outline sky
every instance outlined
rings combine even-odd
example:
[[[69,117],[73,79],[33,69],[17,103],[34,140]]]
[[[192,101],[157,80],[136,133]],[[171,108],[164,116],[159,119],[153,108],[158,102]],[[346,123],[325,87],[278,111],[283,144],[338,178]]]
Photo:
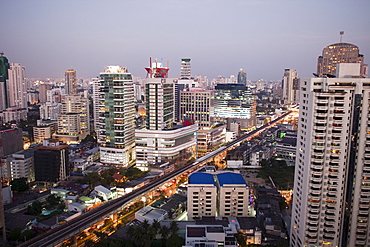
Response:
[[[192,74],[213,78],[219,75],[226,77],[237,74],[241,67],[246,72],[248,80],[280,80],[286,68],[296,69],[300,77],[312,77],[312,73],[316,71],[317,57],[321,55],[323,47],[340,41],[339,31],[344,31],[343,41],[358,45],[368,64],[370,60],[370,0],[201,0],[65,0],[61,1],[39,0],[1,0],[0,5],[0,52],[4,52],[9,62],[20,63],[26,67],[26,77],[31,78],[63,78],[65,70],[72,69],[76,70],[78,78],[96,77],[109,65],[120,65],[127,68],[134,76],[146,77],[145,67],[149,65],[149,57],[169,62],[169,77],[179,77],[181,58],[191,58]]]

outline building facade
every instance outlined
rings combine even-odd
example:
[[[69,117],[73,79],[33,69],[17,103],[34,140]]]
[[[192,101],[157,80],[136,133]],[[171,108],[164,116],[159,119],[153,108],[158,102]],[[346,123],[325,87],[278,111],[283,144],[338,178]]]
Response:
[[[243,84],[246,85],[247,83],[247,73],[242,70],[242,67],[238,73],[237,80],[238,85],[239,84]]]
[[[191,174],[189,177],[188,190],[188,204],[187,202],[188,219],[200,218],[204,216],[239,217],[244,217],[248,216],[249,190],[246,182],[241,174],[229,172],[209,173],[198,172]]]
[[[319,77],[332,76],[336,76],[337,64],[342,63],[360,63],[360,73],[361,77],[368,77],[368,65],[364,64],[364,57],[361,53],[360,55],[358,46],[348,43],[336,43],[328,46],[323,49],[322,54],[318,59],[317,68],[317,74]]]
[[[100,150],[102,163],[111,164],[124,167],[129,167],[135,164],[135,103],[132,76],[125,67],[117,66],[108,66],[104,72],[100,73],[100,78],[98,87],[99,91],[98,98],[95,102],[99,107],[99,118],[94,121],[98,121],[97,126],[97,133],[98,141],[101,145]]]
[[[361,78],[360,63],[355,66],[351,63],[337,65],[337,78],[314,78],[302,80],[300,86],[300,112],[297,143],[296,164],[290,241],[292,246],[368,246],[370,242],[369,230],[370,192],[370,79]]]
[[[76,94],[77,92],[77,86],[76,71],[72,69],[65,71],[65,90],[66,94]]]
[[[191,79],[191,62],[190,64],[191,59],[189,58],[185,58],[181,59],[181,66],[180,75],[180,79],[184,79],[187,80]]]
[[[284,104],[295,104],[299,102],[299,79],[297,71],[293,69],[285,69],[283,78],[282,83],[283,96]]]
[[[45,139],[42,146],[36,147],[36,151],[34,153],[34,157],[35,179],[36,181],[51,182],[51,183],[58,182],[64,180],[69,176],[70,170],[69,164],[68,145],[66,144],[61,144],[58,140],[52,139]]]
[[[10,63],[10,67],[8,71],[7,89],[8,97],[8,106],[10,107],[21,108],[27,108],[27,85],[25,79],[25,67],[18,63]]]
[[[7,88],[8,72],[10,65],[7,58],[4,55],[4,53],[0,53],[0,111],[4,110],[8,107],[8,103],[7,98],[8,97],[7,92]]]

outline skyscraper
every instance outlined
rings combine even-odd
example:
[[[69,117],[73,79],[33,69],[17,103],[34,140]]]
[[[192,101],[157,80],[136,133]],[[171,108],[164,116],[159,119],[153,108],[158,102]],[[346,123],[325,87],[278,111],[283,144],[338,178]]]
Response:
[[[336,76],[337,63],[360,63],[360,71],[361,71],[360,75],[363,77],[367,77],[368,73],[368,65],[364,64],[364,56],[361,54],[359,54],[359,48],[355,45],[348,43],[336,43],[328,46],[324,48],[322,52],[322,56],[319,56],[317,66],[317,74],[319,77],[328,76]]]
[[[360,78],[360,63],[336,64],[337,78],[318,78],[302,79],[300,85],[300,112],[297,143],[297,148],[291,228],[291,246],[369,246],[370,242],[369,228],[370,214],[370,98],[370,79]]]
[[[182,59],[181,60],[181,64],[180,79],[187,79],[187,80],[191,79],[191,65],[190,63],[191,59],[189,58],[184,58]]]
[[[8,76],[8,71],[10,67],[8,60],[4,55],[4,53],[0,53],[0,111],[5,110],[7,107],[7,85],[6,87]]]
[[[242,70],[242,67],[238,73],[237,80],[238,85],[239,84],[243,84],[246,85],[247,79],[247,73]]]
[[[118,66],[108,66],[100,75],[99,86],[98,84],[99,92],[98,99],[94,102],[99,105],[99,118],[94,121],[98,121],[97,126],[97,131],[98,141],[101,145],[100,149],[101,161],[103,163],[116,165],[124,167],[131,167],[135,162],[135,107],[134,92],[132,76],[125,67]]]
[[[11,63],[8,72],[7,88],[8,98],[8,107],[19,108],[27,108],[28,104],[27,103],[27,87],[25,79],[25,67],[18,63]]]
[[[76,94],[77,92],[77,86],[76,71],[72,69],[65,71],[65,88],[66,94]]]
[[[146,129],[135,129],[136,147],[136,166],[142,170],[146,170],[153,165],[171,161],[174,162],[181,162],[185,161],[193,156],[196,143],[195,133],[198,129],[198,125],[184,126],[178,126],[175,122],[175,88],[178,80],[174,78],[168,78],[168,72],[169,68],[156,61],[152,63],[150,60],[150,67],[146,68],[148,72],[148,77],[145,81],[146,126]]]
[[[299,101],[299,79],[297,71],[293,69],[285,69],[283,78],[282,82],[283,96],[284,104],[291,104],[298,103]]]

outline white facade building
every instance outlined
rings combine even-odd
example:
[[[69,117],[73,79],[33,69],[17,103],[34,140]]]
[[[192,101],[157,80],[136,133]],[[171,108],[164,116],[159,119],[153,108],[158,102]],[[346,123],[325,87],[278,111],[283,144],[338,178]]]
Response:
[[[298,103],[299,101],[299,79],[297,71],[293,69],[285,69],[283,78],[282,82],[283,96],[284,104],[291,104]]]
[[[292,246],[370,246],[369,230],[370,212],[370,78],[360,78],[360,63],[349,73],[340,73],[348,70],[347,64],[340,64],[337,70],[337,78],[314,78],[301,80],[300,89],[300,112],[298,132],[293,204],[290,241]]]
[[[18,63],[10,63],[10,67],[8,71],[7,89],[8,97],[8,101],[9,107],[22,108],[27,108],[27,84],[25,78],[25,67]]]

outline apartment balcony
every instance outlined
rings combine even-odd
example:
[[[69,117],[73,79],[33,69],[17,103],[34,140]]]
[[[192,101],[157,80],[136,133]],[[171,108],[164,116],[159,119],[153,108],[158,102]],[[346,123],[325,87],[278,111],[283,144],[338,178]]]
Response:
[[[311,170],[310,175],[318,176],[322,176],[323,175],[322,171],[318,172],[316,171],[312,171]]]
[[[330,165],[330,169],[339,169],[339,168],[338,164],[328,164]]]
[[[367,234],[356,234],[356,239],[363,240],[365,240],[367,236],[365,235]]]
[[[330,163],[340,164],[338,163],[340,163],[340,159],[336,159],[332,158],[330,159]]]
[[[335,105],[334,110],[343,111],[345,110],[345,108],[340,106],[336,106]]]
[[[367,192],[363,191],[361,193],[360,191],[360,196],[363,197],[370,197],[370,191]]]
[[[336,210],[334,209],[330,209],[326,208],[325,212],[329,214],[335,214]]]
[[[359,204],[360,211],[362,208],[362,210],[365,209],[369,209],[369,204]]]
[[[365,153],[364,156],[366,158],[370,158],[370,153]]]
[[[335,238],[336,234],[332,233],[324,233],[324,236],[322,237],[330,239],[331,238]]]
[[[313,123],[314,121],[314,123],[325,124],[327,123],[327,120],[322,120],[314,119]]]
[[[360,198],[360,202],[363,203],[370,203],[370,199],[368,198]]]
[[[339,104],[343,104],[346,102],[343,100],[335,100],[334,103]]]
[[[325,142],[325,139],[316,139],[315,142],[321,144],[325,144],[326,140]]]
[[[317,231],[315,232],[311,232],[307,231],[307,235],[306,233],[307,237],[312,238],[317,238],[318,232]]]
[[[309,238],[308,241],[308,243],[313,244],[316,244],[317,243],[317,239],[315,238]],[[317,245],[315,245],[315,246],[316,246]]]
[[[329,184],[328,187],[329,190],[336,190],[338,187],[338,185]]]
[[[325,146],[324,145],[320,146],[316,145],[312,148],[314,148],[314,150],[319,150],[320,151],[325,150]]]
[[[312,161],[315,162],[320,163],[324,161],[323,158],[313,158]]]
[[[333,124],[339,124],[341,125],[345,122],[342,120],[333,120]]]
[[[319,224],[319,220],[317,219],[308,219],[307,222],[308,224],[313,225],[318,225]]]
[[[332,222],[331,221],[328,225],[327,222],[325,222],[324,225],[325,229],[329,232],[331,231],[335,231],[335,227],[334,227]]]
[[[330,103],[329,102],[329,100],[327,99],[317,99],[316,98],[315,103],[326,104]]]
[[[318,227],[317,226],[315,227],[310,226],[306,229],[310,232],[313,232],[314,233],[318,231]]]
[[[370,166],[366,166],[366,165],[363,167],[363,171],[367,171],[365,172],[370,171]],[[369,163],[370,165],[370,161],[368,161]],[[365,164],[366,164],[366,163],[365,162]]]
[[[311,181],[318,182],[316,183],[321,183],[322,181],[322,177],[316,178],[317,177],[312,177]]]
[[[338,127],[333,127],[333,130],[336,130],[336,131],[342,131],[342,127],[340,127],[338,126]],[[334,136],[333,134],[332,136]],[[340,135],[338,137],[340,137]],[[336,135],[337,136],[337,135]]]
[[[326,113],[314,113],[314,117],[327,117],[328,114]]]
[[[313,220],[317,219],[318,221],[319,217],[319,214],[317,213],[308,213],[309,218],[312,220]]]
[[[313,135],[316,136],[321,137],[325,137],[326,135],[326,133],[322,133],[314,132]]]
[[[333,178],[329,177],[329,182],[339,182],[339,179],[337,178],[331,177]]]
[[[366,241],[362,240],[360,240],[356,239],[355,244],[357,245],[361,245],[359,246],[363,245],[363,247],[366,243]]]
[[[319,209],[312,208],[308,209],[309,214],[318,214],[320,211],[320,209]]]
[[[323,168],[323,166],[321,165],[311,165],[310,168],[313,169],[322,170]]]
[[[368,217],[366,216],[362,216],[358,215],[358,221],[367,221],[368,219]]]

